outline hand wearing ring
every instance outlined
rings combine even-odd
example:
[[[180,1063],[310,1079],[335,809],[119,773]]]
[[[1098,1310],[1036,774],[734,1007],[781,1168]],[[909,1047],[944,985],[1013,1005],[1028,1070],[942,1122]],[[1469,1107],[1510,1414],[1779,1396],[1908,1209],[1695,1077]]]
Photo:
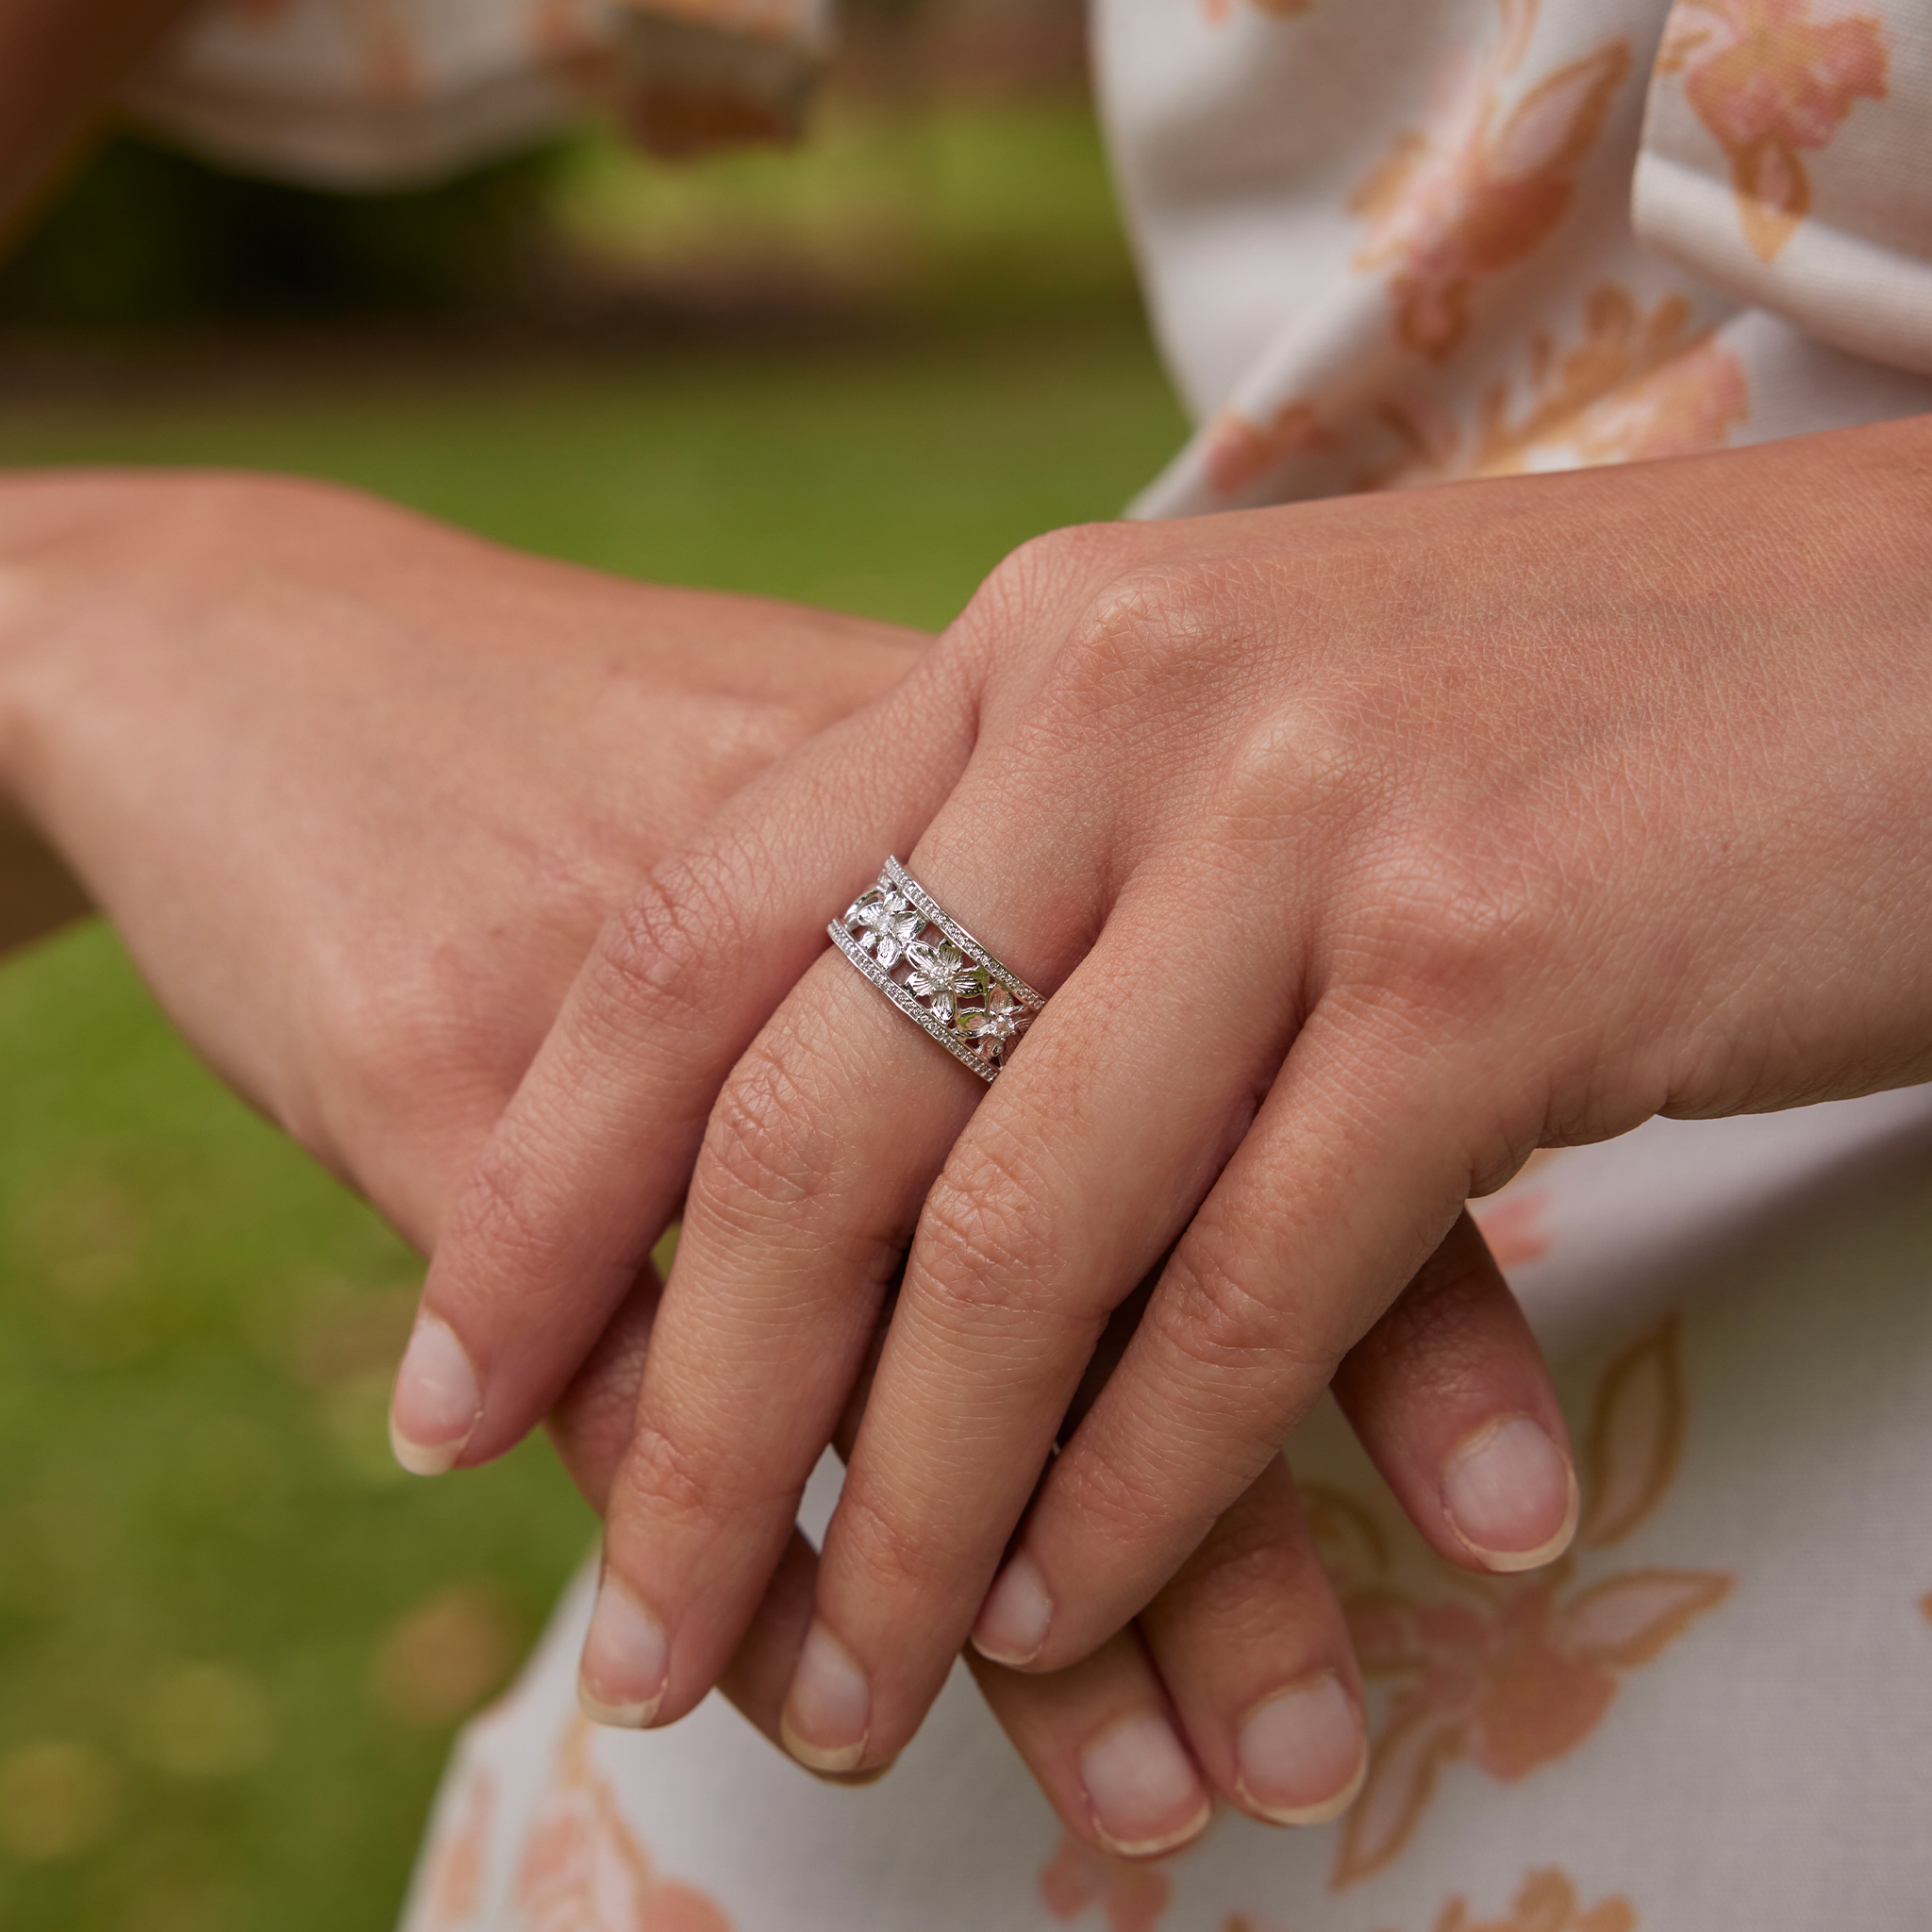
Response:
[[[1916,928],[1932,674],[1924,644],[1926,430],[1904,423],[1727,455],[1062,536],[1017,556],[900,690],[752,786],[608,931],[480,1167],[432,1273],[427,1307],[460,1339],[474,1403],[447,1424],[451,1457],[492,1455],[527,1427],[611,1309],[690,1176],[688,1215],[609,1518],[608,1591],[632,1624],[594,1633],[586,1674],[598,1696],[668,1720],[702,1695],[780,1556],[797,1491],[858,1374],[887,1288],[904,1278],[821,1568],[788,1716],[800,1753],[863,1768],[901,1749],[965,1634],[1018,1669],[1051,1673],[1092,1653],[1204,1551],[1211,1529],[1278,1468],[1279,1443],[1432,1250],[1495,1316],[1462,1360],[1365,1435],[1404,1507],[1451,1561],[1508,1570],[1560,1548],[1574,1504],[1560,1417],[1459,1213],[1541,1145],[1612,1135],[1660,1110],[1711,1115],[1864,1091],[1932,1072],[1932,958]],[[891,850],[1051,1001],[991,1088],[937,1052],[824,947],[826,912]],[[1185,1718],[1204,1773],[1240,1803],[1249,1727],[1308,1660],[1258,1646]],[[1144,1313],[1091,1411],[1057,1441],[1098,1335],[1150,1274]],[[1285,1496],[1258,1541],[1291,1535]]]
[[[1011,973],[940,908],[893,858],[888,859],[877,882],[826,929],[844,956],[923,1030],[989,1083],[996,1078],[1008,1056],[1045,1005],[1042,996]]]

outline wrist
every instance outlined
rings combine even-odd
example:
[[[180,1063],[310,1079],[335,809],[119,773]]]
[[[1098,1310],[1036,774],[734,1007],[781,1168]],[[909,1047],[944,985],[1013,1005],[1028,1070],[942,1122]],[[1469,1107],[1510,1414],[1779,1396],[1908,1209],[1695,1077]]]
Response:
[[[116,528],[139,525],[141,502],[152,507],[153,485],[84,472],[0,476],[0,954],[27,942],[91,909],[91,897],[59,848],[49,805],[78,717],[86,710],[88,609],[110,597],[113,575],[109,549]]]
[[[28,815],[29,772],[42,760],[48,724],[44,673],[68,645],[58,589],[60,558],[96,507],[90,480],[68,474],[0,476],[0,809]]]

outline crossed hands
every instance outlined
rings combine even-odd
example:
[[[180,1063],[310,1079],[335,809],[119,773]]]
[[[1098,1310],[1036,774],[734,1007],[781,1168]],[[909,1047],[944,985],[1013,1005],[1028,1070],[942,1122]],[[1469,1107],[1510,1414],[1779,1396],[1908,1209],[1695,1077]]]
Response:
[[[1276,1822],[1332,1815],[1362,1774],[1361,1686],[1278,1448],[1329,1385],[1421,1532],[1451,1561],[1519,1569],[1560,1549],[1576,1508],[1562,1423],[1535,1348],[1463,1209],[1537,1147],[1617,1134],[1655,1112],[1719,1114],[1855,1093],[1925,1076],[1932,1055],[1932,968],[1922,929],[1932,587],[1924,431],[1904,424],[1703,459],[1046,538],[1011,559],[933,649],[803,613],[608,585],[328,500],[354,598],[325,550],[252,572],[243,600],[197,598],[157,545],[93,652],[135,686],[91,757],[60,753],[58,654],[0,691],[6,775],[123,924],[166,1001],[244,1087],[436,1252],[394,1410],[404,1453],[425,1469],[495,1455],[547,1413],[607,1524],[605,1576],[584,1663],[586,1698],[617,1722],[670,1722],[717,1683],[808,1764],[862,1775],[904,1746],[963,1642],[987,1696],[1070,1827],[1116,1850],[1165,1850],[1205,1824],[1210,1793]],[[891,852],[1052,1002],[991,1090],[941,1053],[824,944],[823,928]],[[309,637],[254,680],[234,722],[259,730],[258,824],[239,831],[134,726],[156,600],[242,658],[253,638]],[[791,1527],[805,1475],[836,1438],[850,1473],[822,1555]],[[222,856],[221,886],[116,859],[140,824]],[[722,633],[766,671],[694,702]],[[682,1203],[684,1234],[662,1300],[645,1257]],[[362,788],[308,776],[317,734]],[[321,693],[303,716],[275,708],[291,677]],[[325,835],[291,871],[291,829]]]
[[[959,1649],[1083,1702],[1082,1756],[1041,1774],[1064,1816],[1119,1849],[1158,1850],[1200,1828],[1212,1791],[1257,1817],[1305,1821],[1344,1803],[1363,1763],[1359,1683],[1279,1451],[1329,1385],[1419,1530],[1448,1560],[1501,1570],[1544,1561],[1566,1541],[1577,1502],[1562,1427],[1541,1361],[1464,1211],[1539,1147],[1619,1135],[1654,1114],[1723,1115],[1868,1091],[1932,1073],[1932,956],[1923,930],[1932,685],[1926,425],[1902,424],[1682,461],[1056,535],[1014,556],[900,686],[751,783],[609,921],[444,1227],[393,1409],[406,1455],[426,1469],[496,1455],[545,1412],[630,1295],[643,1257],[682,1205],[683,1236],[643,1361],[630,1441],[608,1495],[604,1580],[583,1657],[583,1695],[609,1722],[661,1724],[690,1710],[751,1638],[774,1574],[805,1580],[791,1520],[807,1475],[869,1375],[843,1492],[812,1576],[810,1623],[783,1644],[781,1735],[805,1762],[842,1773],[883,1767],[908,1740]],[[889,852],[1050,1002],[990,1090],[906,1022],[823,936]]]

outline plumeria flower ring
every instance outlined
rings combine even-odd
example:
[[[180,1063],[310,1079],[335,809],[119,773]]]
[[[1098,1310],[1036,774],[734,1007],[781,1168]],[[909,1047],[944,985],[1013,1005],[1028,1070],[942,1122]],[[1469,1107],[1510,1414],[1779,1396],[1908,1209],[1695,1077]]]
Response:
[[[926,923],[903,895],[894,892],[858,902],[847,915],[848,922],[865,928],[858,936],[858,943],[873,953],[881,966],[889,969],[896,964]]]
[[[962,1012],[958,1021],[959,1030],[976,1042],[981,1058],[992,1062],[1002,1061],[1007,1049],[1029,1027],[1033,1015],[1002,985],[995,982],[989,986],[984,1010]]]
[[[936,946],[913,940],[905,947],[910,970],[906,983],[914,993],[926,1002],[931,1011],[942,1021],[953,1021],[960,1002],[974,1000],[987,986],[987,976],[982,968],[969,962],[957,947],[946,941]]]

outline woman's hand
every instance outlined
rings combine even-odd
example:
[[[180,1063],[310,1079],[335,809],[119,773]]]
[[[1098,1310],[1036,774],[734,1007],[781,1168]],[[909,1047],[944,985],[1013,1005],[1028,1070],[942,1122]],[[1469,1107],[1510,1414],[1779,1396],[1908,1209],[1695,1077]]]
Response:
[[[1138,1611],[1271,1463],[1295,1420],[1474,1195],[1498,1185],[1536,1145],[1615,1135],[1654,1113],[1718,1114],[1855,1093],[1924,1076],[1932,1058],[1932,959],[1921,911],[1932,822],[1924,748],[1932,735],[1932,436],[1906,423],[1690,460],[1059,536],[1022,551],[904,686],[749,789],[608,928],[468,1189],[437,1257],[395,1412],[422,1464],[493,1455],[540,1416],[676,1206],[706,1118],[710,1122],[609,1522],[607,1605],[587,1650],[587,1683],[606,1705],[666,1721],[699,1697],[745,1627],[908,1241],[901,1294],[817,1584],[817,1626],[790,1695],[791,1736],[822,1762],[881,1763],[908,1738],[962,1636],[1015,1667],[1052,1671],[1088,1654]],[[939,1052],[819,937],[889,850],[1053,1002],[991,1091]],[[1504,1565],[1560,1541],[1570,1488],[1560,1448],[1480,1376],[1409,1426],[1432,1477],[1403,1497],[1440,1549]],[[1160,1276],[1120,1369],[1041,1482],[1057,1429],[1109,1313],[1155,1268]]]
[[[746,774],[903,673],[922,639],[791,607],[631,586],[510,556],[364,500],[283,482],[71,476],[0,487],[0,764],[81,865],[172,1008],[233,1078],[425,1241],[443,1220],[447,1197],[534,1049],[605,913]],[[1138,1625],[1074,1668],[1038,1677],[974,1659],[987,1699],[1071,1830],[1118,1852],[1168,1850],[1203,1827],[1215,1790],[1258,1818],[1308,1823],[1345,1803],[1363,1769],[1359,1679],[1284,1472],[1277,1463],[1230,1509]],[[1468,1230],[1357,1353],[1345,1395],[1365,1435],[1403,1457],[1391,1430],[1479,1359],[1534,1361],[1534,1348],[1479,1243]],[[657,1290],[648,1266],[552,1420],[565,1461],[600,1509],[628,1441]],[[723,1687],[774,1740],[810,1616],[815,1557],[794,1532]],[[849,1448],[861,1403],[854,1399],[838,1431]]]
[[[1205,1829],[1216,1796],[1262,1823],[1302,1826],[1333,1818],[1353,1800],[1368,1768],[1360,1672],[1285,1463],[1274,1457],[1137,1620],[1083,1660],[1050,1674],[1020,1673],[969,1651],[967,1659],[990,1707],[1070,1832],[1108,1852],[1143,1857],[1172,1851]],[[1343,1364],[1334,1384],[1343,1410],[1402,1495],[1427,1493],[1438,1477],[1430,1437],[1413,1424],[1467,1403],[1476,1386],[1507,1400],[1511,1374],[1539,1424],[1560,1441],[1564,1431],[1522,1314],[1466,1215],[1419,1275]],[[592,1507],[605,1514],[629,1443],[659,1287],[649,1267],[549,1422],[561,1454]],[[812,1625],[817,1557],[793,1529],[748,1628],[720,1676],[720,1689],[767,1736],[836,1778],[838,1758],[803,1743],[788,1722],[787,1696]],[[1093,1401],[1132,1334],[1141,1302],[1131,1297],[1112,1320],[1074,1398],[1074,1416]],[[833,1441],[848,1459],[886,1328],[882,1323]],[[605,1722],[632,1720],[591,1696],[586,1702]]]
[[[342,491],[268,478],[72,474],[0,480],[0,782],[85,882],[190,1040],[243,1092],[427,1248],[454,1186],[521,1076],[609,910],[749,776],[895,683],[927,642],[918,633],[767,600],[657,589],[521,556]]]

